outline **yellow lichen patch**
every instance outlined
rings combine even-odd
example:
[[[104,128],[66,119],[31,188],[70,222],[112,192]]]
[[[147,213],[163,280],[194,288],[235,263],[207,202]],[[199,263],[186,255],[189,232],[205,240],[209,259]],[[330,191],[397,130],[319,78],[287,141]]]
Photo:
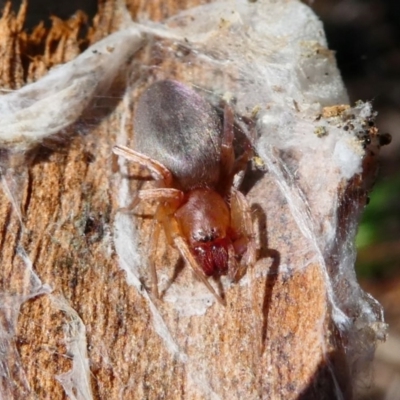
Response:
[[[328,133],[327,128],[323,126],[319,126],[315,128],[314,132],[316,136],[320,138],[326,136]]]
[[[340,116],[347,110],[351,107],[348,105],[336,105],[332,106],[324,107],[322,111],[322,116],[325,118],[330,118]]]

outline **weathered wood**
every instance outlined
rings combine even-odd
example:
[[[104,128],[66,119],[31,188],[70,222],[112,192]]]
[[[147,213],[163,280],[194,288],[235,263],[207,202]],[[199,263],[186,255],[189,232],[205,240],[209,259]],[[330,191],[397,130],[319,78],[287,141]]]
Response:
[[[227,308],[215,304],[202,315],[186,316],[178,313],[169,302],[158,301],[156,305],[172,337],[171,344],[157,329],[148,302],[136,288],[128,284],[126,275],[119,267],[113,241],[113,221],[119,207],[112,151],[117,131],[121,129],[120,115],[126,106],[119,101],[121,88],[114,88],[107,96],[116,95],[116,100],[102,100],[84,113],[82,120],[68,129],[68,134],[35,149],[26,157],[4,159],[3,164],[8,168],[13,162],[14,170],[4,169],[3,186],[10,189],[21,208],[22,224],[6,190],[0,190],[1,291],[21,293],[21,289],[30,290],[23,273],[23,248],[41,281],[51,286],[52,293],[21,301],[22,307],[17,310],[16,336],[11,341],[19,355],[10,351],[8,357],[14,357],[14,369],[9,375],[14,384],[8,398],[67,399],[63,386],[55,377],[72,369],[65,329],[70,325],[73,313],[56,301],[62,298],[83,322],[90,365],[90,386],[95,399],[259,399],[334,399],[337,384],[346,398],[351,398],[350,378],[345,359],[343,339],[331,321],[325,278],[318,263],[294,272],[281,271],[279,267],[295,262],[292,257],[308,257],[300,251],[304,239],[295,231],[286,229],[292,224],[288,204],[268,173],[254,185],[248,196],[261,229],[261,260],[257,267],[258,275],[247,273],[252,285],[238,284],[231,287],[227,296]],[[86,46],[116,29],[120,16],[119,1],[105,1],[100,7],[87,39],[81,41],[77,39],[85,20],[82,16],[66,22],[56,21],[50,30],[39,27],[30,35],[23,32],[24,8],[15,18],[7,8],[0,23],[0,82],[2,87],[16,88],[43,75],[50,67],[73,58]],[[133,17],[145,11],[155,20],[160,20],[201,1],[154,1],[130,0],[128,6]],[[173,277],[178,253],[167,247],[164,237],[157,254],[159,263],[170,267],[162,270]],[[146,251],[150,223],[148,219],[137,218],[143,257]],[[176,276],[172,285],[192,285],[194,279],[188,268],[175,268]],[[160,58],[157,65],[166,64],[177,78],[182,71],[178,62]],[[161,56],[150,48],[141,51],[142,60]],[[77,393],[76,398],[91,398]],[[131,191],[138,184],[132,180]]]

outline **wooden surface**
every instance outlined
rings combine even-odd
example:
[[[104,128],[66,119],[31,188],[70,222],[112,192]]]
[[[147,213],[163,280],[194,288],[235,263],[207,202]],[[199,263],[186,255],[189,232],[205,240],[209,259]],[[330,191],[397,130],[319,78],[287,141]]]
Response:
[[[120,122],[122,106],[118,100],[118,88],[116,101],[103,102],[103,116],[95,107],[68,131],[70,139],[63,138],[46,143],[21,159],[3,159],[3,164],[15,168],[4,176],[21,206],[22,224],[4,188],[0,190],[1,290],[9,292],[14,287],[18,290],[25,285],[24,276],[15,272],[22,269],[23,260],[20,249],[24,249],[41,281],[51,286],[53,292],[24,301],[18,312],[14,344],[19,354],[9,352],[15,367],[10,373],[13,399],[67,399],[62,384],[54,377],[71,370],[72,362],[65,339],[65,328],[71,325],[71,313],[62,309],[56,299],[62,298],[83,322],[90,366],[90,385],[94,399],[335,399],[334,385],[338,384],[347,398],[351,397],[342,339],[331,322],[324,277],[317,263],[297,272],[280,272],[280,266],[303,261],[292,258],[304,239],[286,228],[293,223],[285,199],[267,174],[254,185],[247,198],[261,210],[271,210],[267,215],[260,211],[258,218],[262,233],[259,272],[268,269],[270,274],[261,274],[248,285],[234,285],[227,294],[227,308],[215,304],[202,315],[186,317],[175,310],[169,303],[161,301],[156,304],[179,350],[175,355],[156,331],[148,302],[135,287],[128,285],[126,274],[120,269],[113,243],[113,221],[118,207],[115,168],[111,151]],[[5,14],[0,24],[1,48],[0,82],[2,87],[16,88],[43,75],[52,66],[71,59],[89,44],[113,31],[118,25],[117,2],[107,1],[101,5],[86,39],[79,35],[86,23],[82,16],[63,23],[57,20],[50,32],[40,27],[29,36],[22,31],[23,13],[16,17]],[[151,1],[131,0],[127,6],[134,18],[140,12],[147,12],[154,20],[160,20],[192,5],[197,1]],[[171,275],[178,255],[162,242],[158,255],[164,265],[171,265]],[[149,220],[137,219],[144,255],[148,236]],[[186,267],[172,285],[189,285],[194,279]],[[143,51],[140,57],[151,57],[151,52]],[[136,181],[131,181],[131,190],[135,189]],[[179,78],[179,66],[175,71]]]

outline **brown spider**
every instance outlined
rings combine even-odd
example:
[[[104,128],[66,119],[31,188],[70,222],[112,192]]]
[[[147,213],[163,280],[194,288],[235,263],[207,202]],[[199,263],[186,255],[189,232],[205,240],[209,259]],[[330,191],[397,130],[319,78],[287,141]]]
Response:
[[[178,249],[182,257],[192,268],[194,272],[221,304],[225,305],[225,300],[218,294],[207,280],[208,276],[228,275],[232,280],[239,280],[247,267],[253,266],[256,260],[256,251],[250,210],[246,197],[233,186],[234,176],[245,168],[253,152],[248,140],[242,147],[242,154],[235,159],[233,143],[235,133],[233,112],[229,106],[224,107],[223,122],[212,105],[194,91],[181,83],[169,80],[163,80],[152,84],[141,96],[137,104],[134,120],[135,137],[134,142],[135,150],[122,146],[115,146],[112,152],[147,168],[158,184],[156,189],[140,190],[131,207],[135,207],[141,200],[154,200],[158,203],[151,239],[153,248],[152,255],[157,244],[161,227],[163,227],[169,244]],[[155,297],[159,298],[155,263],[151,259],[152,292]]]

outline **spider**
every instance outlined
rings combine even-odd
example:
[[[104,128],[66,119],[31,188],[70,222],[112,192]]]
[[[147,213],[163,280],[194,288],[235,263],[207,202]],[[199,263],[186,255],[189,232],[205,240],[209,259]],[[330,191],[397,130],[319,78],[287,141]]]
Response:
[[[247,267],[253,266],[256,260],[256,250],[250,208],[245,196],[232,184],[237,173],[244,170],[253,153],[249,140],[241,147],[242,154],[236,157],[233,144],[235,133],[234,115],[230,106],[226,104],[223,111],[223,122],[214,107],[194,90],[179,82],[171,80],[161,80],[150,85],[139,98],[134,115],[134,150],[124,146],[115,146],[112,152],[148,169],[157,185],[154,189],[139,190],[131,206],[132,209],[141,201],[155,200],[157,204],[151,237],[150,263],[153,295],[159,299],[156,268],[153,258],[161,229],[164,229],[168,243],[179,251],[184,260],[193,270],[196,275],[221,304],[226,305],[225,299],[216,292],[206,277],[227,275],[234,281],[240,279]]]

